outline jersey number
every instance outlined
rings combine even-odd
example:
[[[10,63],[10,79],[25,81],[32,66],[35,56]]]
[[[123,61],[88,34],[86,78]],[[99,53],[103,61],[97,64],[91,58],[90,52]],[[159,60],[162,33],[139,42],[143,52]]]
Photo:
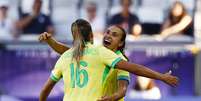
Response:
[[[88,65],[85,61],[80,61],[80,67],[76,67],[76,69],[74,68],[74,64],[72,63],[71,62],[70,67],[71,75],[70,73],[71,81],[71,87],[74,88],[75,88],[75,85],[81,88],[87,85],[88,81],[88,74],[86,70],[82,69],[81,68],[80,70],[81,66],[85,68],[87,68],[87,64]]]

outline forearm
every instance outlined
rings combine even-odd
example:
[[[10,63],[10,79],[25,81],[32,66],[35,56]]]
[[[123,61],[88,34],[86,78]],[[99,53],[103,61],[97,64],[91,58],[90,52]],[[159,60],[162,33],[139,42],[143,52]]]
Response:
[[[28,16],[24,18],[17,22],[17,25],[18,29],[22,29],[28,25],[34,18],[33,16]]]
[[[118,80],[118,91],[112,95],[112,96],[114,100],[115,101],[117,101],[123,98],[126,94],[127,89],[128,85],[128,82],[124,80]]]
[[[180,32],[185,28],[177,26],[172,26],[172,27],[165,29],[162,33],[162,34],[164,37],[168,37],[168,36],[176,34]]]
[[[39,101],[46,101],[46,100],[50,93],[52,89],[56,83],[57,82],[54,82],[50,79],[49,78],[45,85],[40,94],[40,96]]]
[[[192,20],[193,19],[189,16],[184,16],[186,17],[182,18],[182,20],[178,23],[168,28],[164,29],[164,32],[163,30],[162,35],[167,36],[179,33],[180,32],[186,28],[188,26],[189,26]]]
[[[127,61],[120,61],[117,65],[116,64],[117,68],[124,70],[125,70],[132,73],[137,75],[146,77],[159,80],[163,80],[163,74],[160,73],[152,70],[144,66],[136,64],[130,63],[125,62]]]
[[[61,43],[56,41],[56,40],[52,38],[48,40],[47,41],[47,42],[51,48],[57,52],[57,53],[62,54],[67,50],[70,48],[65,45]]]
[[[39,101],[46,101],[48,96],[50,92],[44,91],[42,91],[40,95]]]

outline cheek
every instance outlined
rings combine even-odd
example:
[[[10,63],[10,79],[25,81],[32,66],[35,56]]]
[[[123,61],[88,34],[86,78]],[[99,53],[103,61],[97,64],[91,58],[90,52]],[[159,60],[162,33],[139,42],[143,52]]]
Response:
[[[113,45],[117,47],[120,46],[121,41],[117,39],[116,39],[113,41]]]

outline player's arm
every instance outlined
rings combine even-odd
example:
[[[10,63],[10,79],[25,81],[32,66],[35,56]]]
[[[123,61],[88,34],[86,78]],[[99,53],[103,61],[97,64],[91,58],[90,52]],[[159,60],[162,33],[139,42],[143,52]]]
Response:
[[[152,70],[144,66],[132,63],[127,62],[127,61],[122,60],[120,61],[116,64],[116,68],[124,70],[134,74],[137,75],[146,77],[158,80],[160,80],[172,86],[176,86],[178,82],[178,78],[167,73],[166,74],[162,74],[158,72]]]
[[[118,56],[113,52],[112,51],[105,48],[106,47],[103,47],[99,48],[99,53],[100,61],[101,61],[105,64],[110,66],[111,68],[115,68],[127,71],[133,74],[136,74],[137,75],[146,77],[159,80],[163,81],[168,84],[172,86],[176,86],[178,82],[178,78],[169,74],[162,74],[158,72],[152,70],[144,66],[132,63],[130,63],[124,60],[122,60],[122,58]]]
[[[112,95],[114,97],[115,101],[118,100],[122,99],[126,94],[127,89],[128,85],[128,81],[124,80],[118,80],[118,91]]]
[[[43,87],[41,92],[40,95],[39,101],[46,101],[46,100],[50,93],[52,89],[56,83],[56,82],[49,78],[46,82],[44,87]]]
[[[127,89],[128,85],[128,82],[125,80],[118,80],[118,91],[111,95],[112,96],[106,96],[108,95],[104,96],[103,96],[96,101],[117,101],[123,98],[126,94]]]
[[[50,33],[45,32],[41,34],[40,33],[39,40],[39,41],[43,41],[47,43],[53,50],[60,54],[62,54],[71,47],[66,46],[66,45],[59,42],[54,39]]]
[[[129,72],[121,70],[118,70],[117,75],[117,79],[118,87],[117,91],[113,94],[113,99],[114,97],[115,101],[122,99],[126,94],[127,88],[130,81],[130,79]],[[127,61],[127,59],[125,58],[126,57],[122,55],[122,59],[123,59]]]
[[[31,21],[36,17],[31,15],[29,16],[27,16],[21,19],[15,23],[17,28],[19,29],[23,29],[28,25],[32,22]]]

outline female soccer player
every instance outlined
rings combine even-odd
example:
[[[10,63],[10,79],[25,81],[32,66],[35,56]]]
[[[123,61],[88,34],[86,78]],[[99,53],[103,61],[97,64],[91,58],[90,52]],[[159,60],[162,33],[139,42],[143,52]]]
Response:
[[[116,72],[109,71],[109,67],[105,67],[105,75],[103,79],[103,99],[114,99],[115,101],[119,100],[120,101],[124,101],[123,97],[125,96],[127,88],[129,81],[129,73],[126,71],[121,70],[117,69],[113,70]],[[124,54],[125,43],[126,33],[124,29],[118,26],[112,26],[108,28],[104,35],[103,45],[107,48],[111,50],[117,54],[117,55],[122,57],[122,59],[127,60],[127,56],[126,58]],[[65,51],[69,49],[69,47],[56,41],[56,40],[52,38],[51,34],[45,32],[40,35],[39,38],[40,41],[44,41],[48,43],[55,51],[61,54],[65,52]]]
[[[63,54],[61,56],[57,62],[54,69],[53,70],[51,76],[46,83],[40,95],[40,101],[45,101],[51,90],[53,86],[59,79],[63,78],[64,82],[64,90],[65,94],[64,97],[64,101],[68,100],[69,101],[96,101],[97,99],[98,98],[102,96],[102,92],[103,88],[102,83],[103,76],[104,74],[105,66],[109,66],[111,70],[110,71],[115,68],[125,70],[137,75],[143,76],[163,81],[168,84],[172,86],[176,86],[178,79],[175,77],[168,74],[162,74],[151,70],[143,66],[135,64],[129,63],[123,60],[117,55],[104,47],[100,46],[96,46],[92,45],[93,39],[92,31],[91,28],[90,24],[86,21],[81,19],[77,19],[72,25],[78,26],[72,29],[73,39],[74,37],[73,43],[73,47],[71,48]]]

